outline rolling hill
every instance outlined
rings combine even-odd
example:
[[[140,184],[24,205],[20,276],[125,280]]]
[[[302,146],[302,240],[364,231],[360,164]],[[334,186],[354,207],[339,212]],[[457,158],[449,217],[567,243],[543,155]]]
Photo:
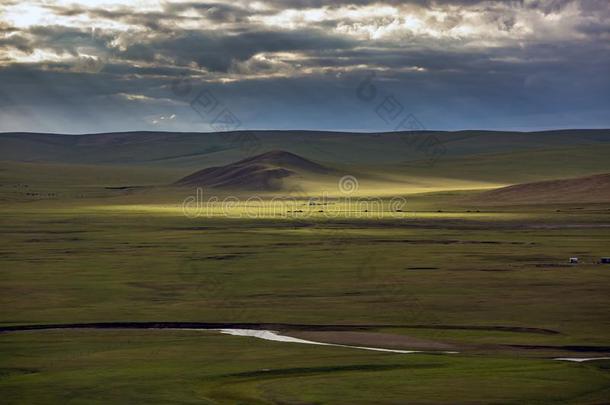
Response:
[[[610,203],[610,173],[574,178],[553,180],[518,184],[484,192],[475,197],[474,201],[482,203],[505,204],[537,204],[560,203]]]
[[[282,187],[282,179],[293,176],[301,176],[327,174],[333,173],[334,170],[289,152],[278,150],[274,150],[227,165],[205,168],[189,175],[177,181],[174,185],[181,186],[202,186],[218,188],[235,188],[247,190],[276,190]]]
[[[161,186],[177,181],[229,189],[271,190],[295,185],[312,193],[325,191],[331,194],[337,191],[338,172],[358,177],[361,195],[395,195],[444,190],[460,190],[489,189],[509,185],[584,176],[610,172],[610,130],[563,130],[539,132],[463,131],[450,132],[426,131],[411,133],[356,133],[290,130],[286,131],[243,131],[227,133],[193,133],[137,132],[75,135],[20,133],[0,133],[0,176],[6,189],[12,190],[20,183],[31,185],[57,183],[69,188],[88,187]],[[418,148],[429,138],[442,142],[444,152],[431,162],[425,149]],[[334,168],[336,173],[328,173],[327,168]]]
[[[474,130],[449,132],[441,131],[362,133],[287,130],[283,131],[243,131],[220,133],[129,132],[74,135],[27,133],[0,133],[0,160],[9,161],[69,163],[116,165],[143,165],[193,169],[206,166],[223,165],[258,154],[266,150],[285,150],[312,160],[342,164],[359,165],[396,164],[412,161],[424,160],[430,157],[426,149],[417,146],[437,142],[443,145],[439,159],[449,159],[482,154],[507,153],[545,149],[610,145],[610,130],[564,130],[536,132],[478,131]]]

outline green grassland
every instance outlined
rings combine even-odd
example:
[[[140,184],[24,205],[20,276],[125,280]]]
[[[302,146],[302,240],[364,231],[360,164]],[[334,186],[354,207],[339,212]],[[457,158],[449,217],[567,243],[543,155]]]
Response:
[[[608,362],[574,364],[535,359],[425,355],[399,355],[335,348],[261,341],[243,337],[228,337],[205,331],[52,331],[36,333],[24,333],[2,336],[2,350],[12,354],[2,362],[0,384],[4,403],[67,403],[82,404],[137,403],[163,404],[167,403],[198,404],[232,403],[237,404],[304,403],[336,403],[340,404],[401,403],[431,404],[440,403],[534,403],[539,404],[562,403],[604,403],[608,394]]]
[[[51,323],[141,321],[248,322],[299,324],[384,324],[377,331],[478,347],[455,354],[401,354],[265,341],[247,337],[226,336],[210,331],[164,330],[73,330],[0,333],[0,392],[3,403],[43,404],[60,403],[276,403],[280,404],[457,403],[606,403],[610,395],[609,362],[574,363],[555,361],[553,357],[596,357],[597,353],[572,353],[559,346],[610,346],[610,267],[594,263],[601,256],[610,256],[610,203],[487,207],[468,204],[472,189],[484,182],[490,187],[510,183],[512,179],[551,178],[553,166],[533,157],[559,158],[560,152],[527,151],[514,155],[489,155],[441,161],[432,168],[404,168],[361,165],[352,169],[362,173],[361,196],[383,194],[383,205],[374,212],[351,212],[345,198],[333,197],[321,213],[306,204],[313,188],[288,193],[302,213],[287,212],[250,216],[251,203],[233,206],[228,216],[220,210],[190,218],[183,214],[182,200],[195,192],[166,186],[191,171],[181,167],[105,165],[101,166],[5,162],[0,165],[0,273],[0,326]],[[610,171],[602,156],[581,146],[571,148],[576,164],[561,164],[557,173],[574,175]],[[389,196],[400,188],[396,184],[407,184],[400,195],[407,200],[403,213],[390,210]],[[499,350],[497,345],[541,345],[556,349]],[[550,329],[554,334],[493,329],[497,326]],[[385,177],[387,193],[367,186],[376,175]],[[569,256],[579,256],[583,263],[573,267],[566,263]],[[107,187],[143,186],[132,190]],[[320,190],[337,186],[320,183]],[[476,160],[485,170],[476,171]],[[249,193],[240,193],[242,203]]]
[[[117,212],[95,214],[91,211],[52,214],[48,209],[20,215],[4,214],[2,220],[6,244],[2,246],[3,292],[0,305],[3,324],[162,320],[354,324],[518,326],[554,329],[561,334],[551,335],[506,332],[395,328],[383,330],[451,342],[562,345],[608,345],[609,269],[586,263],[576,268],[559,267],[572,252],[593,260],[607,249],[608,233],[602,229],[539,230],[491,229],[488,223],[471,222],[481,228],[467,232],[441,220],[430,221],[424,229],[406,226],[372,226],[369,221],[324,221],[198,219]],[[449,403],[599,403],[608,398],[610,377],[601,362],[574,364],[549,360],[560,353],[510,354],[405,355],[262,341],[245,337],[220,336],[204,331],[53,331],[0,334],[3,370],[0,385],[5,403],[102,403],[113,402],[182,403],[402,403]],[[408,269],[434,266],[434,271]],[[464,242],[445,244],[449,239]]]

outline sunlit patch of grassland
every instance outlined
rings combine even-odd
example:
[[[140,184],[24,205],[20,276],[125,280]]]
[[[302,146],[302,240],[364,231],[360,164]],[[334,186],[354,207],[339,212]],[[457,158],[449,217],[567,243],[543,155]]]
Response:
[[[531,216],[526,213],[504,212],[477,212],[453,211],[449,212],[437,211],[409,211],[407,206],[401,204],[399,210],[392,208],[393,202],[388,200],[378,201],[370,200],[350,201],[335,201],[329,206],[319,206],[311,205],[306,201],[284,201],[280,203],[267,200],[258,200],[245,202],[206,203],[196,206],[153,204],[105,205],[82,207],[86,211],[130,215],[144,214],[170,216],[184,216],[188,218],[217,218],[240,219],[301,219],[320,220],[329,219],[380,220],[394,219],[398,220],[419,219],[460,219],[483,220],[506,220],[525,219]]]
[[[390,198],[394,196],[404,196],[422,193],[447,191],[470,190],[484,190],[502,187],[508,184],[497,182],[455,179],[430,176],[416,176],[400,173],[385,172],[377,175],[365,175],[359,176],[356,172],[352,177],[358,182],[355,188],[349,190],[349,197],[373,197]],[[342,177],[338,176],[329,179],[327,175],[325,178],[301,178],[295,181],[287,181],[286,190],[296,190],[309,196],[324,195],[331,197],[346,197],[346,191],[341,188]]]

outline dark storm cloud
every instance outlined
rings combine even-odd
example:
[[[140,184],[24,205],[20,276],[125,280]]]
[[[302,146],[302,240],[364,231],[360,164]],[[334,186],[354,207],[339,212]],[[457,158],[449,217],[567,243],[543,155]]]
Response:
[[[157,7],[133,7],[128,4],[115,8],[31,2],[58,17],[57,23],[45,25],[0,19],[0,80],[3,84],[0,105],[0,130],[49,130],[61,132],[85,132],[133,129],[210,130],[188,105],[201,89],[208,89],[237,115],[245,128],[283,128],[391,130],[375,113],[375,105],[364,104],[354,94],[362,78],[374,71],[380,96],[394,95],[429,128],[536,128],[609,125],[610,63],[610,9],[606,0],[581,0],[481,1],[477,0],[421,1],[338,0],[333,2],[296,0],[252,2],[160,2]],[[172,89],[176,80],[188,80],[190,92],[177,94]],[[28,3],[2,3],[6,10]]]
[[[55,51],[60,54],[66,52],[74,55],[78,55],[78,48],[85,47],[91,47],[99,49],[106,47],[106,42],[110,37],[104,38],[99,36],[95,37],[92,35],[90,30],[62,27],[64,26],[36,26],[27,31],[31,39],[31,43],[33,47],[41,49],[47,49]]]
[[[14,48],[23,52],[30,53],[34,50],[29,40],[19,35],[14,35],[9,37],[0,37],[0,49],[5,48],[3,49]]]
[[[169,56],[179,64],[188,64],[194,61],[200,66],[212,71],[222,71],[226,72],[234,61],[243,61],[260,52],[303,51],[321,49],[327,49],[346,48],[354,45],[355,41],[327,34],[319,30],[308,29],[288,31],[254,31],[225,36],[212,31],[185,31],[176,36],[150,39],[150,42],[133,44],[125,51],[119,54],[129,59],[153,61],[158,53]]]
[[[529,8],[539,10],[545,14],[549,14],[553,12],[558,12],[568,4],[573,2],[573,0],[532,0],[523,3]]]
[[[18,29],[0,21],[0,34],[6,34],[14,32],[18,30]]]
[[[115,10],[111,10],[100,8],[69,7],[53,5],[46,5],[46,7],[53,11],[58,15],[68,17],[87,15],[93,20],[100,19],[105,19],[123,22],[132,25],[144,27],[153,30],[165,30],[167,25],[172,26],[188,20],[192,20],[195,18],[168,15],[166,12],[147,12],[143,13],[129,8],[122,8]]]
[[[323,0],[272,0],[265,3],[273,5],[279,8],[294,8],[298,9],[317,8],[327,6],[364,6],[384,4],[395,5],[404,5],[408,4],[423,7],[450,5],[465,6],[470,6],[485,3],[515,3],[522,4],[523,0],[498,0],[494,1],[484,0],[388,0],[384,1],[374,0],[337,0],[330,2]]]
[[[43,50],[52,51],[59,55],[66,54],[78,56],[81,49],[107,50],[108,42],[114,37],[101,34],[93,36],[90,29],[73,28],[56,25],[58,26],[35,26],[25,30],[12,30],[17,34],[11,35],[0,36],[0,48],[8,48],[12,47],[29,54],[36,50]]]
[[[596,38],[601,40],[605,39],[606,40],[610,40],[610,20],[603,22],[594,22],[586,24],[581,24],[577,27],[579,31],[588,36]]]

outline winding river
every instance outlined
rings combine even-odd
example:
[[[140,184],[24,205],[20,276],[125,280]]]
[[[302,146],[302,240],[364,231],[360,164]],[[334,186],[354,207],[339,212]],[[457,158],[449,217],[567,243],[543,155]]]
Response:
[[[280,334],[280,332],[270,329],[264,329],[264,327],[282,326],[297,330],[360,330],[364,327],[379,327],[387,325],[309,325],[267,324],[227,323],[177,322],[102,322],[98,323],[47,324],[0,326],[0,333],[15,332],[66,329],[137,329],[202,330],[215,331],[228,335],[250,337],[271,341],[351,348],[355,349],[404,354],[423,353],[455,354],[461,352],[453,351],[425,350],[404,350],[321,342],[297,338]],[[579,351],[598,352],[607,356],[593,357],[563,357],[551,358],[558,361],[585,362],[599,360],[610,360],[607,354],[610,350],[608,347],[565,346],[560,348],[564,348]],[[549,333],[549,331],[524,328],[509,328],[513,331],[526,332]],[[555,347],[537,346],[535,348],[553,348]],[[494,327],[494,330],[500,328],[506,329],[509,327]],[[452,328],[465,328],[453,326]]]

